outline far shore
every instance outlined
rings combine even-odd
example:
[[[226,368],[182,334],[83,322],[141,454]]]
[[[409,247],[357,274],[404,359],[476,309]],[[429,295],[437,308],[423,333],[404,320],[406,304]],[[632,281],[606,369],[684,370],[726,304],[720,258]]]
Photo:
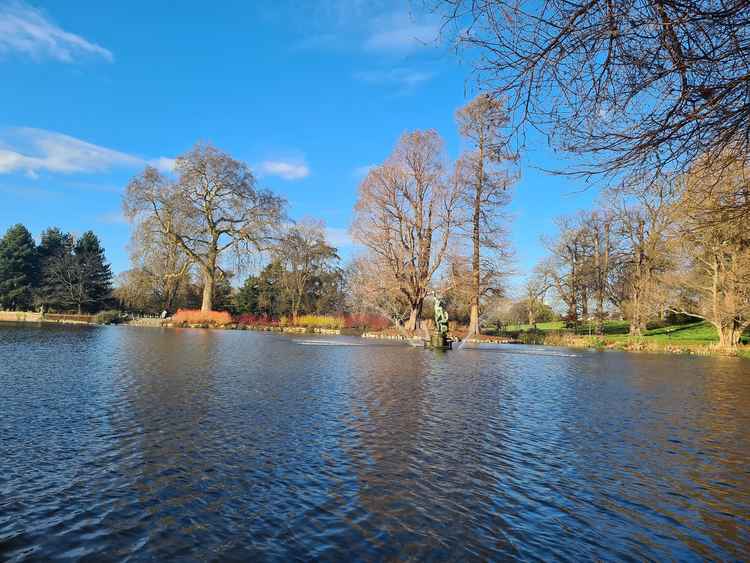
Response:
[[[485,334],[467,339],[467,344],[499,344],[536,345],[618,351],[711,356],[732,356],[750,359],[750,345],[740,345],[733,349],[722,348],[710,340],[698,341],[663,338],[655,335],[647,335],[638,337],[626,335],[592,335],[563,333],[556,331],[539,331],[529,334],[522,330],[508,335]],[[86,325],[93,326],[109,324],[149,328],[195,328],[219,330],[246,330],[292,334],[343,335],[374,339],[406,341],[425,337],[420,333],[409,335],[402,329],[392,327],[372,332],[365,329],[353,329],[268,325],[257,325],[233,323],[224,325],[192,324],[174,324],[171,318],[146,317],[129,320],[119,323],[99,320],[97,315],[60,314],[44,314],[32,312],[18,312],[0,311],[0,323],[26,323],[58,325]],[[450,333],[455,343],[465,339],[465,327],[458,327]]]

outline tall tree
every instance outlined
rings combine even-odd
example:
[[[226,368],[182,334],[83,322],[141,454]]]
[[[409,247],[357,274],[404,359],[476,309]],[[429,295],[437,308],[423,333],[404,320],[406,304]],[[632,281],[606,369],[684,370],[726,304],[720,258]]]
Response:
[[[512,182],[508,172],[503,166],[510,158],[507,149],[507,139],[503,131],[510,120],[502,103],[485,94],[481,94],[455,114],[460,134],[470,145],[470,149],[464,153],[458,163],[457,180],[461,185],[464,203],[468,209],[468,227],[472,249],[471,260],[472,276],[471,280],[472,300],[470,312],[469,334],[476,335],[480,332],[479,319],[480,301],[484,293],[497,287],[503,274],[503,266],[510,254],[506,228],[507,217],[501,212],[510,200],[509,187]]]
[[[445,257],[449,239],[454,223],[454,216],[458,195],[454,185],[446,180],[442,138],[433,130],[405,133],[385,163],[372,169],[360,185],[352,230],[353,236],[373,254],[384,269],[379,275],[391,277],[409,306],[408,330],[416,330],[431,280]]]
[[[191,258],[175,238],[165,233],[155,216],[150,216],[137,223],[132,233],[129,247],[131,262],[138,273],[139,284],[149,283],[148,293],[153,296],[153,304],[158,311],[175,311],[179,294],[190,281],[194,263]],[[175,230],[183,230],[179,224],[181,218],[174,213],[169,217],[164,217],[167,223],[175,226]],[[170,212],[165,209],[165,214]]]
[[[21,223],[10,227],[0,242],[0,307],[13,310],[29,310],[32,305],[32,290],[37,278],[38,265],[35,241],[27,229]]]
[[[641,336],[645,330],[647,320],[655,316],[664,305],[663,293],[659,287],[663,285],[659,277],[669,268],[669,255],[667,242],[672,221],[672,191],[669,182],[661,182],[657,185],[617,193],[611,202],[616,214],[616,227],[623,239],[623,259],[615,283],[621,285],[623,290],[621,306],[630,322],[630,335]]]
[[[282,282],[290,299],[290,306],[292,317],[296,319],[300,312],[305,296],[312,291],[311,282],[320,274],[332,268],[333,262],[338,260],[336,249],[326,243],[324,227],[322,223],[310,220],[306,220],[289,228],[274,249],[274,254],[284,269]]]
[[[551,255],[544,263],[540,265],[540,270],[547,279],[561,301],[565,304],[566,310],[565,320],[568,326],[577,327],[580,319],[588,316],[588,293],[586,285],[587,254],[585,233],[578,222],[578,218],[561,217],[556,221],[558,226],[558,234],[556,238],[544,241]]]
[[[61,263],[65,262],[72,265],[72,257],[74,242],[72,235],[65,233],[58,228],[52,227],[42,232],[40,243],[37,250],[39,258],[40,272],[38,286],[36,290],[35,301],[43,310],[65,308],[64,300],[65,292],[61,284]]]
[[[106,261],[104,250],[101,246],[98,238],[92,231],[88,231],[75,241],[69,236],[65,236],[63,240],[64,247],[48,258],[45,267],[45,282],[48,288],[48,298],[53,305],[66,310],[75,309],[79,314],[85,311],[96,312],[104,306],[110,296],[112,288],[112,275],[110,266]]]
[[[79,311],[84,307],[94,312],[100,310],[111,296],[112,288],[112,274],[110,264],[106,261],[105,250],[101,245],[98,237],[91,231],[87,231],[77,240],[74,250],[78,275],[82,298],[77,304]]]
[[[267,190],[258,189],[255,178],[247,165],[209,145],[197,145],[191,151],[177,158],[175,168],[177,177],[174,181],[163,176],[154,167],[148,167],[128,184],[124,201],[124,213],[134,222],[153,221],[168,240],[180,246],[201,271],[204,283],[201,310],[210,311],[213,305],[213,291],[218,280],[225,275],[223,258],[232,250],[237,261],[244,259],[249,252],[265,248],[282,219],[284,202]]]
[[[709,190],[706,186],[704,170],[695,177],[687,173],[681,180],[681,194],[672,218],[679,223],[678,235],[673,242],[676,252],[677,271],[666,280],[677,290],[675,310],[705,319],[717,329],[721,347],[735,347],[743,331],[750,326],[750,225],[750,219],[741,222],[720,220],[722,208],[729,203],[733,206],[747,203],[734,200],[738,197],[737,183],[745,181],[746,171],[739,165],[730,170],[721,169],[715,172],[721,179],[714,182]]]
[[[617,234],[614,228],[614,216],[609,210],[596,209],[590,212],[582,214],[580,218],[587,262],[585,276],[585,282],[590,289],[595,303],[595,331],[602,335],[606,316],[605,308],[610,294],[610,278],[613,268],[614,256],[617,249]]]

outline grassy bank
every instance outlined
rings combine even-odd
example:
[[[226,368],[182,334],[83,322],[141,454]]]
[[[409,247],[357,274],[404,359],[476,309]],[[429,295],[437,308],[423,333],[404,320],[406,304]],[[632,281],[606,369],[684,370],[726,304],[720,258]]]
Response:
[[[715,328],[707,322],[699,321],[688,323],[655,327],[645,331],[643,335],[638,337],[630,336],[628,321],[606,321],[602,335],[597,335],[593,325],[583,324],[576,330],[565,329],[563,321],[555,322],[539,323],[534,327],[527,325],[506,326],[500,333],[512,335],[519,341],[527,343],[563,346],[657,352],[702,354],[703,355],[724,355],[729,354],[750,357],[750,348],[747,335],[743,336],[741,345],[735,350],[720,349],[718,335]]]

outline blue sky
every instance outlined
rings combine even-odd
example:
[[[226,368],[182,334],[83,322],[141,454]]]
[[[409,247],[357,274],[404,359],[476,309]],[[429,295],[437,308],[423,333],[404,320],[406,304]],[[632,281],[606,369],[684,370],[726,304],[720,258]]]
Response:
[[[107,2],[84,0],[65,2],[0,2],[0,230],[21,221],[38,237],[43,228],[53,226],[79,233],[92,228],[101,238],[116,273],[128,268],[129,227],[120,214],[121,195],[128,180],[148,163],[167,169],[171,160],[199,141],[208,141],[251,165],[262,184],[288,198],[292,218],[311,216],[325,220],[332,240],[346,257],[353,252],[347,233],[358,184],[366,167],[384,161],[402,131],[433,127],[443,135],[451,159],[460,151],[453,114],[477,93],[469,62],[436,40],[440,22],[408,2],[359,2],[355,0],[247,2],[149,1]],[[521,179],[515,187],[512,230],[519,272],[527,271],[544,254],[539,235],[554,232],[553,217],[590,205],[597,193],[575,182],[536,170],[561,166],[541,135],[531,134],[521,162]]]

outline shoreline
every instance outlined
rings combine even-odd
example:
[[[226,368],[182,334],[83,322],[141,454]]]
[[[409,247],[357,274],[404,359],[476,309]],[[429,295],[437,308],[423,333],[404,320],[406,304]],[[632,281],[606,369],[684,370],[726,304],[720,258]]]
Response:
[[[634,337],[616,338],[592,335],[563,335],[549,334],[526,342],[520,339],[488,335],[484,335],[480,338],[471,338],[466,342],[472,344],[511,344],[523,346],[530,345],[639,353],[675,354],[723,357],[734,357],[750,359],[750,346],[739,346],[735,349],[719,348],[718,343],[668,342],[649,341],[646,337]],[[233,324],[222,326],[212,326],[205,324],[175,325],[170,319],[152,318],[137,319],[120,323],[102,323],[94,321],[95,315],[57,315],[23,312],[4,312],[0,313],[0,323],[19,324],[93,326],[115,325],[145,328],[191,328],[215,330],[247,330],[257,332],[274,332],[288,334],[304,334],[357,336],[366,339],[397,340],[406,342],[410,339],[403,334],[392,331],[361,331],[357,329],[334,329],[315,327],[244,325]],[[463,339],[456,335],[453,342],[459,342]]]

